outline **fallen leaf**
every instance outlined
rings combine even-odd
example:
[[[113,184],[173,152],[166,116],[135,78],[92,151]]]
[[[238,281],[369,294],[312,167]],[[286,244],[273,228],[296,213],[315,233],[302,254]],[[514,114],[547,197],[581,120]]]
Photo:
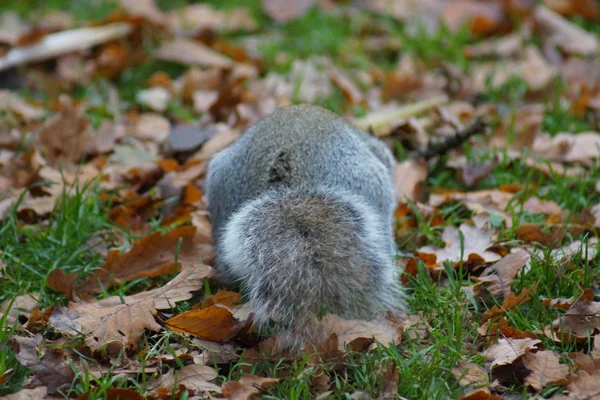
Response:
[[[134,243],[130,250],[122,254],[119,249],[112,249],[108,252],[105,263],[80,284],[76,285],[74,290],[81,293],[98,293],[107,288],[142,277],[155,277],[175,272],[179,270],[198,265],[203,258],[207,258],[207,254],[197,251],[202,249],[195,240],[196,228],[189,226],[174,229],[164,234],[157,232],[151,234]]]
[[[237,7],[226,11],[220,10],[216,10],[209,4],[191,4],[184,7],[173,11],[168,14],[168,23],[171,29],[177,33],[182,33],[191,30],[192,32],[208,30],[222,32],[230,32],[242,30],[252,31],[257,29],[258,24],[246,7]]]
[[[123,8],[130,14],[134,16],[140,16],[158,25],[163,25],[166,21],[166,15],[162,13],[160,9],[156,5],[153,0],[118,0],[118,4]]]
[[[466,224],[462,224],[459,229],[453,226],[449,226],[445,228],[442,234],[442,239],[446,244],[446,248],[441,248],[429,245],[419,249],[419,253],[430,253],[436,255],[438,264],[447,261],[458,262],[462,260],[466,260],[472,254],[482,257],[486,262],[490,262],[500,260],[501,256],[496,253],[486,250],[492,246],[496,231],[492,229],[479,228],[479,227]]]
[[[144,397],[139,393],[132,389],[122,388],[108,388],[102,395],[104,400],[143,400]],[[86,392],[78,397],[77,400],[88,400],[91,395],[99,395],[98,390],[91,390]]]
[[[285,23],[302,17],[314,4],[314,0],[299,0],[291,3],[285,0],[262,0],[261,4],[262,6],[262,10],[272,19],[279,23]]]
[[[542,342],[541,340],[528,338],[524,339],[512,339],[500,338],[498,343],[485,350],[484,354],[491,362],[491,368],[498,366],[511,364],[516,360],[524,355],[528,352],[536,348],[535,346]]]
[[[578,338],[584,339],[588,337],[588,334],[593,334],[600,329],[599,321],[600,311],[600,302],[594,301],[594,292],[590,289],[585,289],[584,293],[578,298],[562,317],[554,321],[552,325],[553,330],[558,333],[567,333],[573,335]]]
[[[242,134],[237,130],[232,129],[222,124],[214,125],[218,133],[215,134],[202,145],[201,149],[192,156],[191,159],[196,160],[208,160],[214,156],[219,151],[225,148],[237,140]]]
[[[153,113],[145,113],[140,115],[136,122],[135,131],[135,136],[140,139],[152,141],[159,144],[164,142],[168,138],[170,131],[170,123],[166,118],[161,115]]]
[[[385,346],[392,344],[398,344],[400,340],[399,331],[402,329],[395,322],[387,319],[381,318],[372,321],[352,320],[346,320],[332,314],[328,314],[320,320],[315,328],[323,332],[323,337],[328,338],[335,333],[338,340],[338,345],[337,350],[342,352],[346,350],[347,346],[352,344],[353,341],[362,339],[375,340]]]
[[[23,388],[15,393],[4,395],[3,400],[47,400],[49,399],[47,387],[43,386],[40,386],[35,388]]]
[[[0,90],[0,111],[12,112],[27,121],[34,120],[41,118],[45,113],[44,109],[30,104],[20,97],[19,94],[5,90]]]
[[[33,337],[23,337],[15,336],[13,339],[13,348],[15,348],[16,356],[20,363],[30,368],[35,378],[34,386],[46,385],[48,394],[56,394],[62,385],[70,384],[75,378],[75,373],[69,364],[66,353],[63,349],[57,348],[49,348],[45,347],[45,340],[41,336]],[[40,358],[39,351],[43,351]]]
[[[486,287],[492,296],[497,297],[506,297],[511,291],[511,286],[520,270],[526,265],[530,258],[529,253],[522,249],[517,250],[517,251],[506,256],[483,272],[479,277],[473,278],[474,280],[486,283]]]
[[[569,382],[566,387],[571,396],[568,399],[597,399],[600,395],[600,369],[596,369],[593,373],[589,373],[583,370],[569,377]]]
[[[236,318],[228,308],[215,305],[199,310],[193,310],[182,313],[165,321],[165,325],[176,332],[187,333],[206,340],[218,342],[225,342],[235,335],[243,328],[243,324]]]
[[[215,379],[218,375],[217,371],[213,368],[206,365],[194,364],[189,364],[174,372],[169,369],[169,373],[162,375],[152,382],[150,382],[150,387],[157,388],[165,388],[170,390],[176,385],[183,385],[188,389],[192,390],[197,394],[209,392],[221,393],[221,388],[215,384],[210,382]]]
[[[425,194],[423,186],[428,174],[428,170],[426,162],[422,160],[416,160],[412,159],[396,164],[394,171],[396,195],[396,199],[399,201],[405,201],[405,197],[410,200],[414,201],[418,201],[422,200]]]
[[[159,112],[163,112],[167,109],[169,101],[171,100],[172,94],[166,89],[162,87],[154,87],[142,90],[141,90],[136,93],[136,98],[137,102],[155,111]]]
[[[177,302],[190,299],[193,292],[201,289],[204,285],[204,279],[210,271],[210,267],[203,265],[197,265],[192,267],[185,268],[179,275],[159,288],[125,297],[114,296],[91,303],[70,303],[68,307],[58,307],[50,318],[50,324],[63,333],[69,335],[85,334],[85,343],[93,351],[103,348],[111,355],[116,355],[124,348],[136,348],[144,329],[159,331],[162,327],[155,321],[156,309],[171,309]]]
[[[459,384],[463,387],[469,387],[476,388],[489,385],[489,381],[488,372],[481,366],[477,364],[470,362],[460,364],[451,370],[452,375],[459,380]]]
[[[216,67],[223,68],[232,67],[233,63],[231,59],[215,51],[201,43],[189,39],[179,38],[171,41],[164,42],[156,52],[155,57],[160,60],[175,62],[187,65],[196,65],[204,67]]]
[[[567,377],[570,371],[569,365],[559,363],[559,359],[551,350],[544,350],[546,351],[530,352],[523,356],[523,362],[526,368],[530,369],[532,373],[525,378],[525,383],[533,388],[535,391],[540,392],[547,384],[562,385],[567,385]]]
[[[82,111],[75,106],[72,100],[65,96],[61,96],[60,100],[62,107],[60,111],[45,121],[40,127],[38,132],[40,141],[48,150],[50,159],[55,160],[63,157],[70,161],[77,163],[82,158],[86,151],[90,133],[87,119],[83,117]]]
[[[382,385],[383,387],[379,396],[377,400],[392,399],[397,398],[398,392],[398,385],[400,377],[395,361],[389,361],[383,375],[382,380]]]
[[[502,314],[507,311],[511,310],[528,301],[531,299],[531,296],[536,286],[529,288],[524,288],[518,296],[513,292],[508,293],[504,299],[500,308],[496,304],[491,308],[485,311],[482,316],[482,322]]]
[[[365,99],[360,89],[352,80],[348,75],[332,64],[327,65],[327,71],[332,81],[341,91],[345,99],[349,102],[353,104],[357,104],[361,103]]]
[[[600,133],[596,132],[583,132],[576,135],[566,133],[562,133],[552,136],[546,135],[538,136],[534,142],[532,152],[551,160],[562,162],[572,162],[591,163],[596,159],[600,158]]]
[[[543,5],[539,5],[535,9],[533,16],[537,24],[551,36],[547,40],[557,45],[562,50],[569,54],[590,55],[594,55],[598,50],[598,38],[592,34],[573,24],[563,17]]]
[[[226,398],[232,400],[251,400],[256,394],[260,393],[260,388],[266,388],[278,382],[279,378],[265,378],[252,375],[245,375],[238,381],[226,382],[222,387],[222,395]]]

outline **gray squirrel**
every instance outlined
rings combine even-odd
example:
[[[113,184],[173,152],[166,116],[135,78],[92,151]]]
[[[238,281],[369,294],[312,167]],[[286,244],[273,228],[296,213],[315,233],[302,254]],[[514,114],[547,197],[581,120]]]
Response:
[[[227,277],[240,283],[254,313],[253,320],[259,328],[274,323],[278,330],[277,347],[281,349],[299,349],[308,342],[323,339],[317,327],[317,320],[327,312],[349,319],[370,319],[387,311],[402,313],[405,308],[404,293],[399,280],[400,271],[394,260],[396,249],[392,228],[393,213],[396,205],[393,181],[394,159],[390,151],[381,141],[354,127],[337,115],[318,106],[298,105],[277,110],[245,131],[240,139],[215,155],[209,164],[205,187],[217,251],[216,268]]]

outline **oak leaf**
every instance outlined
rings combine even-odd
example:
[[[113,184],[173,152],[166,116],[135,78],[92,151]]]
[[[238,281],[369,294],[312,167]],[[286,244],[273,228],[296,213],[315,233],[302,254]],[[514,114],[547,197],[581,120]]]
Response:
[[[228,308],[217,305],[213,305],[199,310],[193,310],[182,313],[165,321],[165,325],[169,328],[177,332],[186,333],[199,337],[203,339],[218,342],[222,342],[226,341],[235,335],[243,328],[243,324],[236,318]]]
[[[278,382],[279,378],[267,378],[251,375],[245,375],[238,381],[225,383],[222,387],[222,395],[231,400],[249,400],[259,393],[260,388],[265,388]]]
[[[159,232],[153,233],[134,243],[131,249],[123,254],[117,249],[111,249],[107,255],[105,263],[90,276],[82,282],[75,286],[74,290],[81,293],[99,293],[105,288],[142,277],[155,277],[175,272],[193,265],[197,265],[203,259],[209,259],[213,256],[207,253],[204,246],[200,246],[196,239],[196,228],[189,226],[184,226],[172,230],[163,235]]]
[[[562,317],[556,320],[552,324],[552,330],[558,335],[564,339],[568,337],[572,337],[577,341],[587,340],[588,334],[595,334],[600,328],[600,302],[594,301],[594,292],[590,289],[585,289],[583,294],[578,298]]]
[[[539,393],[547,384],[564,385],[568,382],[566,379],[570,371],[569,365],[559,363],[559,359],[552,351],[546,350],[534,353],[530,352],[523,356],[523,362],[526,368],[530,369],[532,373],[525,378],[525,383],[530,386]]]
[[[541,343],[541,340],[529,338],[521,339],[511,339],[501,338],[498,342],[486,350],[484,354],[487,358],[491,360],[491,368],[498,366],[511,364],[531,350],[535,349],[537,345]]]
[[[176,302],[187,300],[192,297],[192,292],[199,290],[204,286],[204,279],[209,273],[211,268],[205,265],[199,265],[185,269],[177,276],[162,287],[122,298],[114,296],[91,303],[70,303],[68,307],[59,307],[50,318],[50,323],[58,330],[69,335],[85,334],[85,343],[93,352],[105,346],[109,355],[116,355],[124,348],[136,348],[144,329],[158,331],[162,328],[154,319],[158,309],[168,309],[173,307]]]
[[[445,228],[442,234],[442,239],[446,244],[445,248],[436,247],[431,245],[423,247],[418,250],[421,253],[431,253],[436,255],[438,263],[447,261],[457,262],[468,259],[469,255],[474,254],[480,256],[487,262],[496,261],[502,259],[499,255],[493,252],[487,250],[493,243],[496,232],[494,229],[488,229],[466,224],[462,224],[459,229],[453,226],[449,226]],[[464,240],[461,241],[461,235]]]
[[[528,252],[522,249],[520,249],[515,252],[508,255],[484,271],[480,277],[474,278],[476,281],[485,282],[487,286],[487,290],[495,297],[505,297],[510,293],[512,284],[517,274],[526,264],[529,260],[530,256]]]

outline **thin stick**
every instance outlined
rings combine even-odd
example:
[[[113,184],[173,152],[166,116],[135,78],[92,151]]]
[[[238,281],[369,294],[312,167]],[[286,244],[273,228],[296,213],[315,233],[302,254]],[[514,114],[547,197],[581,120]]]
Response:
[[[389,110],[383,110],[372,113],[353,121],[354,125],[363,130],[367,131],[371,131],[377,136],[385,136],[390,134],[389,127],[392,123],[421,114],[426,111],[444,104],[448,102],[448,97],[444,95],[424,100],[419,102],[403,106]]]

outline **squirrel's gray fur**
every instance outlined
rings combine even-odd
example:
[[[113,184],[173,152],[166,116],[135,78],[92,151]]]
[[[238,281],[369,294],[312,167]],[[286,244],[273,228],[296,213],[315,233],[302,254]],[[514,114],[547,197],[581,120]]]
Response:
[[[387,310],[402,311],[404,307],[402,288],[399,283],[399,271],[393,259],[396,249],[392,231],[392,216],[396,204],[393,185],[393,156],[382,142],[352,126],[336,114],[316,106],[300,105],[277,110],[247,130],[240,139],[214,156],[209,165],[205,187],[217,250],[217,269],[233,280],[240,282],[253,310],[255,323],[261,327],[272,321],[279,327],[278,344],[280,348],[299,349],[307,340],[320,339],[315,323],[323,313],[328,312],[347,318],[370,319]]]

